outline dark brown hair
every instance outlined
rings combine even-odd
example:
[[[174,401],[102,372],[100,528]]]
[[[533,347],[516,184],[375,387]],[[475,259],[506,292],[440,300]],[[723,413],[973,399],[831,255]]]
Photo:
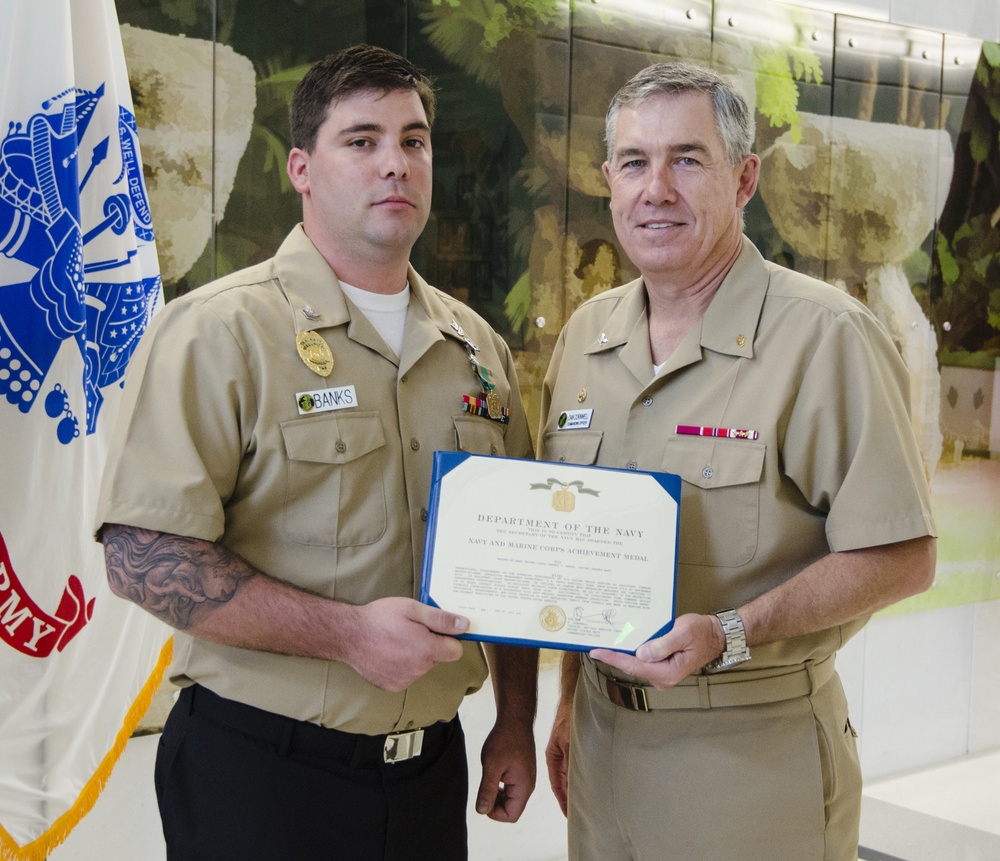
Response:
[[[436,102],[432,82],[409,60],[383,48],[362,44],[345,49],[329,56],[313,65],[296,87],[290,109],[291,145],[307,152],[312,152],[320,126],[326,119],[329,107],[335,102],[359,92],[369,91],[384,94],[397,91],[413,91],[417,93],[424,108],[429,126],[433,124]]]

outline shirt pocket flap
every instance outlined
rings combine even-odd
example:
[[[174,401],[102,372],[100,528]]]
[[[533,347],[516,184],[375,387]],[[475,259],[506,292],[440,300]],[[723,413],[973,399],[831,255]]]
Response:
[[[684,481],[704,489],[735,486],[759,483],[762,475],[766,444],[743,440],[728,440],[712,438],[695,438],[691,439],[673,439],[668,441],[662,466],[664,471],[679,475]]]
[[[571,430],[573,431],[551,431],[545,434],[544,441],[544,459],[550,461],[586,465],[592,465],[596,463],[604,432],[595,431]]]
[[[457,436],[457,447],[459,451],[473,454],[492,455],[505,455],[503,432],[496,423],[482,418],[468,416],[454,417],[454,423]]]
[[[286,422],[281,427],[288,457],[293,460],[319,463],[340,464],[351,462],[385,445],[385,439],[381,422],[378,413],[354,413],[349,415],[313,417],[309,419]]]

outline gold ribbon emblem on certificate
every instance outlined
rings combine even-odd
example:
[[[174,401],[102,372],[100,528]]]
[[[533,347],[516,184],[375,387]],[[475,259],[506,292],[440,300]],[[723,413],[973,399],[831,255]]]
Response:
[[[576,480],[566,483],[561,482],[554,478],[549,478],[545,483],[530,483],[530,489],[552,490],[552,509],[561,512],[572,512],[576,504],[576,494],[569,488],[576,487],[577,493],[591,495],[595,497],[599,496],[599,490],[585,487],[582,480]]]
[[[566,624],[566,615],[564,610],[560,607],[556,605],[547,605],[539,612],[539,620],[543,628],[551,632],[559,631]]]
[[[330,376],[334,366],[334,359],[329,345],[315,331],[305,331],[297,335],[296,342],[298,353],[307,367],[315,373],[322,377]]]
[[[570,512],[574,511],[576,499],[574,494],[569,489],[567,485],[563,485],[560,489],[553,491],[552,506],[555,511],[564,512]]]

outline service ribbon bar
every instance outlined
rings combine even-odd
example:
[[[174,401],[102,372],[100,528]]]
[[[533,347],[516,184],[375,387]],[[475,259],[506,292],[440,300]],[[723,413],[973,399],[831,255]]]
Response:
[[[463,395],[462,411],[466,412],[505,424],[509,423],[509,412],[507,407],[499,406],[500,414],[495,420],[490,415],[486,399],[467,395]]]
[[[744,429],[733,429],[720,427],[702,426],[676,425],[676,434],[704,436],[754,440],[758,438],[758,433],[756,430]]]

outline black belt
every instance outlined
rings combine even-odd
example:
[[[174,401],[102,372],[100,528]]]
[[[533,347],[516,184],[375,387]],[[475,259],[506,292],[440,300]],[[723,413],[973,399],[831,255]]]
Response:
[[[343,759],[354,764],[385,762],[392,763],[414,758],[434,747],[442,746],[453,733],[458,717],[422,728],[381,735],[370,735],[350,733],[277,714],[219,696],[207,688],[196,684],[181,689],[176,707],[275,746],[281,756],[295,751]]]

